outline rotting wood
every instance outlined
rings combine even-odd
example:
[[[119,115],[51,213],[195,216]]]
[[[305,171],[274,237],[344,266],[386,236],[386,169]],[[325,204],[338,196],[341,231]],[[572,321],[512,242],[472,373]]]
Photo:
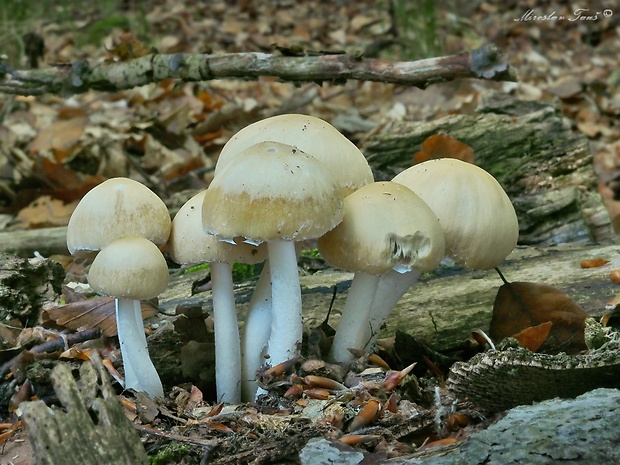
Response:
[[[434,272],[426,275],[404,295],[393,311],[381,336],[393,336],[398,329],[430,344],[437,351],[451,351],[460,347],[474,329],[488,330],[495,296],[502,283],[495,271],[467,271],[456,268],[443,266]],[[543,247],[519,246],[500,267],[508,281],[536,282],[553,286],[566,293],[590,315],[599,315],[605,312],[605,306],[620,291],[620,287],[611,281],[609,275],[611,271],[620,267],[620,246],[613,244],[562,244],[555,246]],[[333,286],[337,286],[338,292],[329,324],[336,326],[346,298],[346,291],[354,274],[332,269],[328,269],[311,275],[300,276],[305,326],[309,328],[319,326],[327,314],[332,296]],[[160,308],[167,313],[172,314],[177,305],[193,306],[200,305],[210,310],[210,291],[191,296],[192,282],[204,278],[204,272],[173,275],[169,286],[160,296]],[[241,321],[245,314],[254,283],[246,282],[237,286],[236,292]],[[590,258],[604,258],[611,261],[602,267],[585,269],[580,266],[581,261]]]
[[[476,114],[450,115],[427,122],[408,122],[396,123],[373,135],[363,144],[362,149],[374,171],[377,179],[389,179],[412,164],[413,156],[427,137],[437,133],[445,133],[473,148],[476,164],[490,172],[502,185],[510,197],[519,218],[520,231],[519,244],[546,245],[566,242],[610,240],[615,236],[608,213],[597,190],[598,180],[595,171],[587,137],[572,130],[568,120],[562,117],[558,110],[547,103],[520,101],[503,94],[491,93],[482,103]]]
[[[130,465],[148,464],[148,458],[137,433],[125,415],[107,377],[107,373],[97,354],[93,353],[90,363],[82,363],[80,370],[80,388],[67,364],[59,363],[52,372],[52,382],[57,395],[66,412],[56,408],[50,408],[42,401],[24,402],[20,406],[27,429],[27,433],[35,451],[37,465],[99,465],[103,464]]]

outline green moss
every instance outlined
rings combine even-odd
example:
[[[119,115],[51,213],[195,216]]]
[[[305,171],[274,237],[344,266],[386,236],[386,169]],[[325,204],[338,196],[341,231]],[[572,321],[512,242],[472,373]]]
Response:
[[[192,451],[191,445],[178,442],[171,442],[157,453],[157,454],[149,458],[149,465],[160,465],[175,464],[179,462]]]

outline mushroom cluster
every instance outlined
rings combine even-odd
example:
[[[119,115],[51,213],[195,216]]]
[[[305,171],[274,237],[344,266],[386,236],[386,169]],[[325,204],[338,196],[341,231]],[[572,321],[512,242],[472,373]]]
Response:
[[[422,272],[435,268],[446,255],[467,268],[486,269],[498,266],[515,246],[519,232],[515,212],[505,192],[493,177],[479,167],[453,159],[428,160],[402,172],[391,181],[375,182],[365,156],[344,136],[326,121],[306,115],[288,114],[265,119],[240,130],[222,149],[211,185],[185,203],[171,222],[165,205],[155,194],[137,182],[120,178],[107,181],[86,195],[71,218],[67,240],[70,251],[100,250],[91,268],[89,280],[96,292],[117,297],[117,318],[127,386],[161,396],[161,383],[148,357],[139,309],[139,300],[157,295],[167,284],[167,269],[157,245],[168,242],[170,258],[181,265],[210,263],[216,355],[217,400],[230,403],[253,400],[260,392],[256,379],[262,369],[298,358],[303,335],[301,294],[296,254],[311,243],[331,265],[355,272],[329,356],[335,363],[351,360],[351,349],[372,350],[379,330],[402,295],[414,284]],[[266,261],[253,293],[243,331],[239,334],[231,266],[235,263],[254,264]]]

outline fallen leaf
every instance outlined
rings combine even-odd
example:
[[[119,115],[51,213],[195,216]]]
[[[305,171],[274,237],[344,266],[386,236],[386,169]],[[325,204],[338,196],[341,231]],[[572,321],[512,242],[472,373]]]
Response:
[[[81,116],[65,120],[58,120],[40,131],[33,141],[30,143],[29,150],[30,155],[32,156],[42,152],[51,151],[53,152],[57,161],[61,161],[69,155],[72,149],[78,142],[84,130],[87,120],[86,116]]]
[[[552,323],[549,321],[536,326],[529,327],[512,336],[519,342],[520,346],[534,352],[538,351],[547,338],[552,327]]]
[[[609,263],[609,260],[598,258],[594,259],[586,259],[582,260],[580,264],[581,268],[594,268],[603,266],[608,263]]]
[[[53,198],[47,194],[36,199],[27,206],[18,212],[16,219],[20,227],[25,229],[32,228],[40,228],[67,225],[70,217],[78,202],[77,200],[66,204],[61,200]]]
[[[551,321],[552,326],[546,341],[540,350],[549,353],[556,353],[561,351],[572,354],[585,350],[584,329],[586,314],[569,296],[557,289],[543,284],[524,282],[505,283],[499,289],[493,307],[493,313],[489,333],[492,339],[497,342],[507,337],[511,337],[527,328]]]
[[[65,305],[43,310],[44,324],[49,324],[50,320],[57,325],[77,331],[97,327],[101,330],[104,336],[111,337],[117,335],[114,298],[108,297],[97,298],[72,302]],[[142,315],[143,319],[156,315],[158,311],[156,305],[148,301],[142,301]]]
[[[473,150],[470,146],[455,139],[445,134],[440,133],[429,136],[422,143],[420,151],[415,154],[413,158],[413,163],[416,164],[430,159],[445,158],[454,158],[474,164],[474,155]]]

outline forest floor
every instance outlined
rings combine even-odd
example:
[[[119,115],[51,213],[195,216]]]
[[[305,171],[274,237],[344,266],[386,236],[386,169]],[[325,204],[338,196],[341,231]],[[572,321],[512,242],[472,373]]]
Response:
[[[162,197],[173,212],[194,192],[208,187],[220,148],[237,130],[263,117],[292,112],[314,115],[329,121],[357,144],[394,120],[427,121],[448,114],[473,113],[486,94],[499,91],[524,100],[547,101],[566,117],[572,128],[588,136],[600,188],[615,226],[620,230],[620,14],[612,5],[584,5],[582,10],[572,10],[563,2],[549,6],[533,0],[522,2],[425,2],[389,1],[225,1],[203,2],[163,0],[148,2],[148,10],[138,0],[77,7],[44,2],[46,15],[32,18],[9,10],[22,2],[10,1],[1,6],[0,34],[10,66],[24,70],[35,60],[42,67],[74,62],[78,59],[101,60],[127,59],[152,52],[214,53],[255,51],[281,53],[347,52],[389,60],[411,60],[456,53],[493,42],[518,72],[519,82],[497,82],[469,79],[431,85],[425,90],[389,84],[351,81],[343,84],[292,84],[265,77],[255,80],[221,80],[199,83],[163,82],[117,93],[86,92],[75,96],[0,96],[0,232],[65,225],[79,199],[93,186],[112,176],[127,176],[142,181]],[[171,387],[167,407],[135,413],[135,399],[126,398],[127,416],[138,425],[160,428],[180,436],[174,422],[195,418],[199,411],[224,420],[199,424],[192,432],[221,441],[212,459],[232,457],[242,462],[248,449],[271,440],[265,431],[278,421],[273,411],[307,408],[313,401],[306,397],[291,403],[262,406],[245,426],[237,417],[223,415],[212,394],[190,385]],[[27,465],[34,461],[23,431],[13,435],[15,417],[5,417],[1,463]],[[416,444],[439,439],[429,432],[406,443],[368,437],[356,440],[366,449],[394,456],[411,452]],[[25,343],[22,328],[9,321],[0,333],[3,349]],[[85,282],[86,264],[58,256],[67,273],[67,283]],[[181,447],[167,463],[203,463],[205,451]],[[390,396],[375,370],[366,372],[374,386],[373,396],[384,398],[388,409]],[[146,437],[147,448],[154,453],[168,446],[171,439]],[[102,350],[113,359],[117,349],[111,341]],[[248,427],[264,442],[243,439]],[[306,367],[305,374],[324,373],[323,367]],[[304,432],[301,423],[294,424],[287,434]],[[30,344],[39,343],[47,336],[33,335]],[[419,389],[410,380],[402,389]],[[350,412],[333,413],[350,419]],[[334,430],[323,424],[321,433]],[[401,409],[414,407],[402,402]]]

